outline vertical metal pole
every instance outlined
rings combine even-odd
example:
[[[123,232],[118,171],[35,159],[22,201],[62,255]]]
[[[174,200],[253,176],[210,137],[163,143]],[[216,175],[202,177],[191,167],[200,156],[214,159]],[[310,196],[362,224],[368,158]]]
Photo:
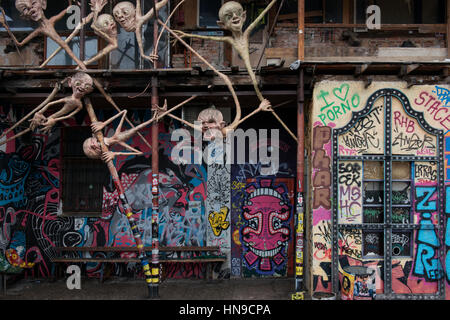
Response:
[[[150,298],[159,298],[159,279],[160,277],[159,273],[160,269],[159,262],[159,232],[158,234],[159,225],[159,152],[158,148],[159,122],[155,121],[152,126],[152,207],[152,275],[153,281],[151,287]],[[157,112],[156,108],[159,104],[158,87],[158,77],[155,72],[151,79],[151,85],[152,91],[151,102],[153,113]],[[156,5],[157,0],[153,0],[154,19],[153,46],[156,50],[158,34],[158,29]],[[157,69],[157,60],[154,63],[154,69]]]
[[[293,295],[293,299],[300,300],[304,300],[303,281],[304,275],[303,271],[304,261],[304,200],[303,196],[304,188],[304,129],[304,76],[303,69],[300,65],[299,71],[299,75],[297,91],[297,138],[298,142],[297,151],[297,192],[296,215],[296,255],[295,260],[296,264],[295,285],[295,294]],[[304,0],[298,0],[298,59],[300,62],[304,61]]]
[[[139,231],[138,226],[134,218],[132,217],[133,213],[132,209],[125,195],[125,190],[122,184],[117,171],[112,160],[106,163],[107,166],[112,178],[117,191],[119,195],[119,199],[122,205],[123,209],[122,213],[124,213],[129,223],[136,245],[138,249],[139,258],[146,278],[147,285],[149,288],[152,281],[149,264],[144,248],[141,235]],[[84,98],[85,106],[89,116],[92,123],[98,121],[95,113],[91,102],[89,98]],[[102,152],[107,152],[109,148],[105,145],[103,133],[100,131],[95,133],[95,136],[99,143],[101,148]]]
[[[295,288],[296,296],[297,300],[304,300],[303,284],[304,272],[303,274],[304,258],[304,199],[303,195],[304,189],[304,129],[304,90],[303,69],[300,67],[299,74],[299,78],[297,92],[298,105],[297,120],[297,136],[298,140],[297,153],[297,192],[296,215],[296,246],[295,263],[296,261]]]

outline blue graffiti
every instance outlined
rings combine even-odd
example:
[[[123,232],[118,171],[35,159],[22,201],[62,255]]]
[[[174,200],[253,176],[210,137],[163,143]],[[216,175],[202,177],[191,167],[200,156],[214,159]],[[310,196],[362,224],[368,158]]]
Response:
[[[446,253],[445,264],[447,279],[448,282],[450,282],[450,186],[446,186],[445,190],[446,194],[445,201],[445,212],[447,220],[446,227],[445,239],[445,243],[447,251]]]
[[[443,272],[441,264],[438,258],[435,257],[436,251],[440,246],[440,242],[436,233],[434,225],[432,221],[432,211],[437,211],[437,204],[436,200],[429,200],[435,195],[437,188],[428,186],[426,187],[416,187],[416,197],[417,201],[416,206],[416,211],[420,213],[420,228],[417,235],[417,249],[415,261],[414,272],[415,275],[424,277],[430,281],[438,281],[442,276]]]
[[[447,89],[439,86],[435,86],[435,90],[432,91],[434,94],[435,92],[438,98],[444,105],[444,107],[449,107],[450,105],[450,90]]]
[[[22,160],[19,155],[15,154],[9,155],[1,152],[0,157],[1,168],[0,175],[0,206],[3,206],[12,203],[17,206],[21,206],[26,205],[27,201],[24,188],[25,182],[30,172],[30,164]]]

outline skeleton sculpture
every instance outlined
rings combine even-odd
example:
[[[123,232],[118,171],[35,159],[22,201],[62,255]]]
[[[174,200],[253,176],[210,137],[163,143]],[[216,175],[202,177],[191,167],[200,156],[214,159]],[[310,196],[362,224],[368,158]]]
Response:
[[[70,35],[66,38],[65,42],[68,43],[73,39],[86,24],[93,20],[91,26],[95,33],[106,41],[107,45],[103,49],[90,59],[82,62],[86,65],[89,65],[99,60],[114,50],[118,48],[117,31],[117,25],[112,16],[108,14],[99,14],[107,3],[107,0],[90,0],[91,13],[87,17],[83,18]],[[62,48],[58,47],[40,67],[44,67]]]
[[[30,127],[22,131],[2,142],[1,145],[39,127],[43,133],[48,133],[55,124],[56,122],[67,119],[79,112],[83,107],[81,99],[93,90],[93,79],[87,74],[83,72],[78,72],[67,79],[67,83],[72,89],[72,95],[64,98],[53,101],[51,101],[58,91],[59,86],[57,86],[48,99],[45,100],[39,107],[35,109],[19,121],[22,122],[35,113],[31,121]],[[59,110],[47,117],[43,114],[51,107],[59,104],[63,104],[63,107]],[[2,135],[2,137],[15,128],[20,123],[16,123],[14,126],[7,130]]]
[[[100,131],[118,117],[121,116],[120,122],[111,137],[105,137],[104,140],[105,145],[110,149],[113,145],[118,144],[133,152],[114,152],[110,151],[102,153],[100,145],[96,137],[91,137],[85,140],[83,144],[83,149],[85,153],[89,158],[96,159],[101,159],[106,162],[111,161],[118,155],[140,155],[144,153],[126,144],[125,141],[135,134],[139,129],[143,127],[143,124],[147,125],[147,123],[143,123],[139,126],[129,130],[122,132],[122,126],[127,110],[124,110],[104,122],[95,122],[91,124],[91,126],[93,133]],[[154,121],[153,117],[150,121]]]
[[[71,5],[71,0],[69,0],[69,6],[59,14],[49,19],[46,18],[44,14],[44,10],[47,4],[47,0],[16,0],[16,7],[23,18],[37,22],[40,26],[36,29],[22,41],[18,42],[14,35],[11,32],[6,22],[5,14],[3,10],[0,18],[0,22],[10,34],[15,44],[20,47],[26,44],[34,38],[40,35],[44,35],[47,36],[56,42],[76,63],[79,69],[87,71],[86,65],[76,56],[65,41],[59,36],[54,27],[56,21],[60,20],[67,12]],[[119,112],[121,111],[109,95],[105,91],[100,83],[96,79],[92,79],[95,86],[105,98]],[[94,15],[97,16],[107,2],[106,0],[91,0],[90,5]],[[151,148],[150,144],[144,138],[139,132],[138,134],[145,144]],[[44,120],[36,118],[34,122],[39,123]],[[126,118],[127,123],[131,124],[131,122]]]
[[[20,14],[23,19],[30,20],[38,23],[39,27],[32,32],[23,40],[20,43],[12,33],[11,33],[13,41],[17,46],[22,47],[36,37],[40,35],[44,35],[50,38],[66,51],[69,56],[83,69],[87,69],[83,63],[73,52],[65,41],[64,42],[55,29],[55,23],[63,17],[67,12],[71,5],[71,0],[69,0],[69,6],[58,14],[48,19],[45,17],[44,11],[47,6],[47,0],[16,0],[15,5]],[[6,30],[10,30],[5,17],[4,12],[2,12],[2,16],[0,18],[0,23],[4,26]]]
[[[113,15],[117,22],[128,32],[135,32],[140,53],[143,58],[148,60],[152,62],[152,63],[158,59],[158,56],[153,53],[149,56],[145,54],[142,39],[142,29],[143,25],[149,21],[154,15],[154,9],[158,11],[167,4],[169,0],[164,0],[157,2],[155,8],[150,9],[145,15],[142,15],[141,5],[139,0],[138,0],[135,7],[133,3],[127,1],[119,2],[113,9]]]
[[[36,113],[31,121],[30,129],[34,130],[37,126],[41,125],[43,126],[42,131],[45,133],[50,131],[50,130],[56,122],[70,118],[81,110],[83,106],[81,99],[87,94],[93,91],[93,79],[87,74],[83,72],[79,72],[68,79],[68,84],[72,89],[72,95],[49,103]],[[62,108],[48,117],[44,117],[44,112],[50,107],[59,104],[63,104]]]
[[[139,155],[143,154],[142,152],[133,148],[127,144],[125,142],[140,130],[148,126],[154,121],[158,121],[178,108],[196,98],[196,96],[192,96],[169,110],[167,110],[167,101],[162,108],[158,107],[157,106],[156,111],[151,119],[141,124],[126,131],[122,132],[122,126],[127,110],[124,110],[104,122],[97,121],[92,123],[91,125],[93,136],[85,140],[83,144],[83,149],[87,157],[94,159],[101,159],[106,162],[111,161],[118,155]],[[105,145],[110,149],[114,145],[118,144],[131,151],[132,152],[112,152],[110,151],[102,153],[100,144],[95,136],[95,134],[119,117],[121,117],[120,121],[113,134],[111,137],[105,137],[104,140]]]
[[[212,40],[225,42],[229,44],[234,48],[244,61],[247,70],[251,79],[258,98],[262,103],[264,98],[258,86],[258,83],[250,61],[249,46],[249,38],[251,33],[276,2],[278,0],[272,0],[269,4],[253,22],[248,27],[245,31],[242,30],[246,19],[246,13],[241,4],[235,1],[230,1],[223,4],[219,11],[219,21],[217,21],[218,26],[231,32],[232,36],[208,36],[192,34],[188,34],[178,30],[174,31],[178,36]],[[297,140],[296,136],[291,131],[276,114],[272,108],[267,107],[259,110],[270,111],[294,139]]]

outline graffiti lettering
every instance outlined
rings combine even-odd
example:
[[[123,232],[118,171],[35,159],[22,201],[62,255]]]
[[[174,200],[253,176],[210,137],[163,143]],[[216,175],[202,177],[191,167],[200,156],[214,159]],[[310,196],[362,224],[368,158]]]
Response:
[[[355,184],[359,187],[361,186],[361,180],[360,182],[361,174],[361,169],[362,169],[359,163],[354,163],[349,162],[345,163],[339,163],[339,184],[349,186]]]
[[[380,131],[379,127],[382,123],[380,116],[381,116],[382,112],[382,106],[374,106],[368,115],[362,118],[345,134],[342,137],[341,143],[346,147],[352,150],[355,150],[357,154],[361,154],[367,152],[371,150],[379,150],[381,147],[382,149],[380,137],[383,134]]]
[[[352,95],[350,99],[347,98],[350,88],[349,84],[344,83],[340,87],[332,89],[333,97],[329,99],[338,98],[337,102],[333,101],[329,102],[327,97],[331,93],[322,90],[319,94],[317,98],[323,101],[324,105],[320,108],[321,114],[317,115],[324,125],[327,125],[327,122],[337,121],[341,116],[351,111],[352,108],[357,108],[360,102],[360,98],[358,94]]]
[[[313,208],[315,209],[321,207],[321,206],[327,209],[331,209],[330,193],[331,178],[330,167],[330,158],[326,154],[324,147],[331,139],[331,127],[316,127],[313,131],[314,135],[313,140],[314,157],[313,155],[313,165],[317,170],[315,173],[313,180]]]

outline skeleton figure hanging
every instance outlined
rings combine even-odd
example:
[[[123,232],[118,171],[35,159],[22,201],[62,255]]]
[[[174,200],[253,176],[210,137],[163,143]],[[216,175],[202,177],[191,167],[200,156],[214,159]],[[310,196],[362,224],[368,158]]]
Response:
[[[94,62],[99,60],[108,54],[112,51],[118,48],[117,31],[117,26],[115,21],[113,17],[109,14],[102,14],[95,19],[91,26],[96,34],[105,39],[108,45],[105,47],[93,57],[85,62],[86,65],[90,65]]]
[[[265,100],[259,88],[255,73],[251,64],[249,49],[249,38],[251,33],[258,25],[277,0],[272,0],[254,21],[243,31],[243,27],[247,17],[246,13],[241,4],[235,1],[228,1],[223,4],[219,11],[219,21],[217,21],[218,26],[231,32],[232,36],[208,36],[192,34],[188,34],[182,31],[174,30],[174,33],[181,37],[187,37],[212,40],[225,42],[231,45],[237,52],[244,62],[245,66],[250,77],[257,96],[261,103]],[[280,123],[287,132],[296,140],[297,138],[282,120],[278,116],[272,108],[259,109],[259,110],[270,111]]]
[[[68,78],[68,84],[72,89],[72,95],[46,104],[41,110],[36,113],[31,121],[30,129],[33,130],[42,125],[42,130],[45,134],[49,132],[56,122],[67,119],[79,112],[83,107],[81,99],[93,90],[93,79],[87,74],[83,72],[79,72]],[[58,111],[47,117],[44,114],[52,105],[63,104],[63,107]]]
[[[152,54],[149,56],[145,54],[142,39],[142,26],[146,23],[154,16],[154,12],[153,8],[148,11],[144,16],[142,13],[140,1],[141,0],[137,0],[135,8],[134,4],[128,1],[119,2],[113,9],[113,15],[117,22],[128,32],[134,32],[136,36],[140,54],[143,58],[153,62],[157,60],[159,56]],[[164,6],[168,3],[168,0],[163,0],[156,3],[155,9],[158,11]]]
[[[257,81],[250,62],[249,45],[249,38],[251,33],[256,27],[273,5],[275,4],[276,0],[272,0],[270,3],[252,23],[243,32],[243,26],[246,20],[246,13],[241,4],[235,1],[229,1],[223,4],[219,11],[219,21],[217,21],[218,26],[231,32],[232,36],[208,36],[184,33],[183,31],[174,30],[179,36],[204,39],[227,42],[237,51],[243,60],[251,78],[258,97],[261,102],[264,99],[259,89]]]
[[[266,111],[271,109],[272,107],[270,103],[267,99],[264,99],[256,109],[252,112],[243,118],[237,117],[231,124],[227,125],[220,110],[213,107],[208,108],[201,111],[198,116],[197,121],[201,123],[201,126],[198,126],[178,117],[171,114],[167,115],[192,128],[196,130],[202,131],[203,140],[208,141],[212,141],[218,137],[226,138],[227,134],[231,131],[235,130],[241,123],[255,114],[261,111]],[[238,105],[237,108],[241,108]]]
[[[50,38],[66,51],[69,56],[76,62],[78,66],[85,70],[86,68],[84,64],[73,52],[69,46],[59,35],[56,31],[54,26],[57,21],[63,18],[63,17],[71,6],[72,2],[73,1],[69,0],[69,6],[58,14],[48,19],[45,17],[44,11],[47,6],[47,0],[16,0],[15,5],[21,16],[24,19],[33,21],[39,24],[39,27],[32,32],[23,40],[19,42],[11,32],[7,24],[5,15],[3,11],[0,17],[0,22],[11,35],[14,42],[18,47],[22,47],[39,35],[44,35]]]
[[[164,117],[197,97],[198,96],[192,96],[175,106],[169,110],[167,110],[167,102],[166,100],[163,107],[156,106],[156,111],[152,118],[126,131],[121,132],[122,125],[128,110],[123,110],[106,121],[102,122],[98,121],[91,124],[93,136],[85,140],[83,147],[84,152],[89,158],[96,159],[102,158],[105,162],[112,160],[118,155],[140,155],[144,153],[131,147],[127,144],[125,142],[140,130],[150,125],[153,121],[158,121]],[[104,138],[104,141],[108,148],[116,144],[120,145],[133,152],[108,152],[102,154],[101,147],[95,134],[119,117],[121,117],[120,121],[112,136]]]
[[[128,110],[124,110],[104,122],[95,122],[91,124],[93,134],[103,129],[107,125],[120,116],[121,118],[119,124],[111,137],[105,137],[104,140],[105,145],[110,149],[114,145],[118,144],[131,151],[132,152],[114,152],[110,151],[102,153],[101,147],[96,137],[93,136],[85,140],[83,144],[83,150],[87,157],[94,159],[101,159],[106,162],[111,161],[118,155],[142,155],[142,152],[130,146],[124,142],[135,134],[142,126],[142,124],[127,131],[121,132],[122,127],[127,111]]]

